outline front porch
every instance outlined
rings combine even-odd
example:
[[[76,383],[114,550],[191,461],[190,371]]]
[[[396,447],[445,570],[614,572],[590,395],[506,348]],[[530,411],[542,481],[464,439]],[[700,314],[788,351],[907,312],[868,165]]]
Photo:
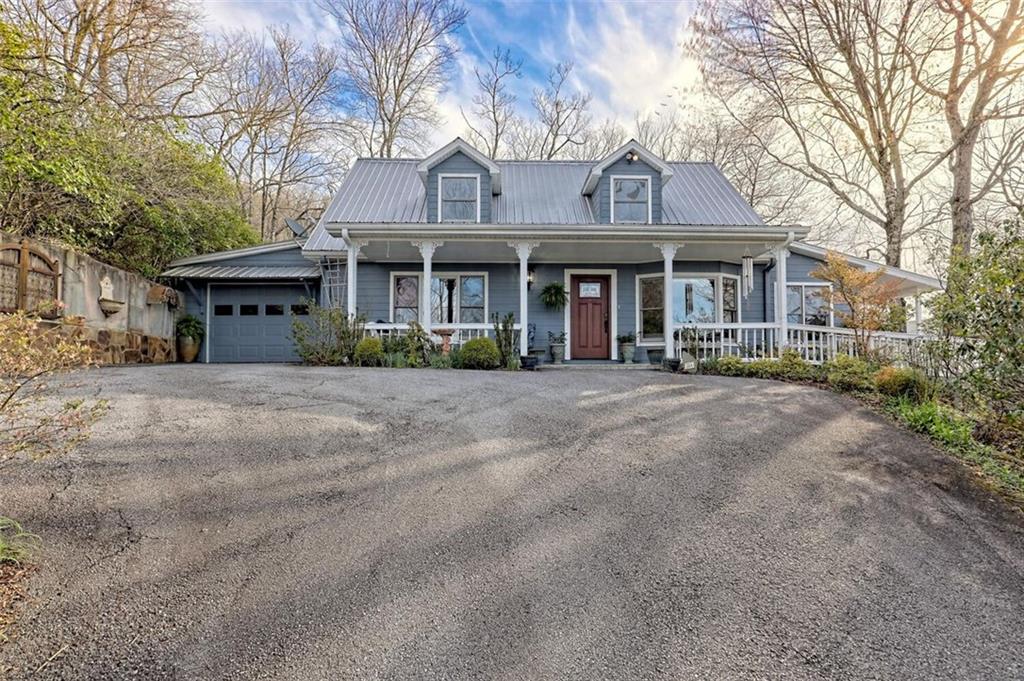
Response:
[[[564,336],[567,360],[583,358],[619,361],[619,336],[636,336],[637,361],[646,361],[647,351],[656,350],[669,359],[687,351],[701,360],[733,354],[744,359],[778,358],[785,347],[796,349],[809,362],[821,363],[838,355],[857,353],[853,331],[834,326],[833,315],[821,315],[802,300],[806,291],[824,285],[809,276],[818,260],[795,252],[792,233],[767,228],[756,236],[720,230],[666,240],[593,234],[529,240],[474,234],[472,238],[431,233],[417,239],[394,236],[356,239],[351,233],[343,235],[349,248],[342,269],[337,259],[324,264],[323,299],[367,318],[366,334],[380,336],[405,334],[414,320],[439,341],[435,330],[449,330],[454,347],[478,337],[493,337],[493,316],[513,315],[520,338],[520,354],[547,354],[549,339]],[[921,337],[915,333],[878,333],[872,342],[894,353],[911,352]],[[553,281],[562,284],[570,297],[562,309],[546,307],[538,292]],[[928,288],[908,279],[904,292],[912,298]],[[797,296],[799,310],[792,309],[792,297]],[[919,328],[921,310],[918,306],[915,328]]]

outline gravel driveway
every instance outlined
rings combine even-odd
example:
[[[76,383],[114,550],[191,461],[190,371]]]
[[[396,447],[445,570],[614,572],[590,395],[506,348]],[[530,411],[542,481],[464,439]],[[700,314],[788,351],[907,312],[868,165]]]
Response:
[[[770,382],[625,371],[510,373],[318,369],[282,366],[169,366],[103,369],[89,375],[89,389],[112,400],[112,410],[88,445],[62,461],[18,462],[0,470],[0,512],[18,518],[46,539],[45,565],[29,585],[36,598],[20,621],[17,638],[0,647],[0,677],[90,679],[504,679],[787,678],[1024,679],[1024,522],[918,437],[903,432],[846,398],[810,388]]]

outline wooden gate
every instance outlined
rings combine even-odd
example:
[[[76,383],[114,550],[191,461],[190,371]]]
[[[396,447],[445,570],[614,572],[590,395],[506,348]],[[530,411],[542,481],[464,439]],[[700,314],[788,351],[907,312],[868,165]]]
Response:
[[[43,317],[52,318],[59,316],[55,304],[59,299],[59,264],[38,249],[30,245],[29,240],[23,240],[19,243],[0,244],[0,313],[10,313],[18,310],[39,311]]]

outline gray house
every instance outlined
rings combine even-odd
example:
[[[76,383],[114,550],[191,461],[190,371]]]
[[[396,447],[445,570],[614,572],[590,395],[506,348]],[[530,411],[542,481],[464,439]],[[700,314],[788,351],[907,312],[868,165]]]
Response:
[[[297,359],[290,335],[292,317],[306,314],[305,298],[365,316],[370,334],[401,334],[414,319],[430,330],[451,329],[454,344],[492,333],[491,315],[513,313],[521,330],[521,353],[547,347],[549,333],[566,335],[566,359],[618,360],[617,335],[636,334],[639,358],[653,348],[671,357],[685,349],[703,355],[775,356],[786,346],[817,362],[848,347],[848,331],[839,328],[820,295],[823,284],[809,275],[827,255],[823,249],[804,243],[808,227],[765,224],[712,163],[665,162],[633,140],[601,161],[498,161],[487,157],[459,138],[424,159],[358,159],[308,238],[176,260],[164,274],[186,292],[186,310],[206,321],[207,337],[200,358],[208,362],[271,362]],[[849,256],[851,263],[879,270],[909,299],[940,287],[936,279]],[[545,307],[537,294],[549,282],[561,282],[569,293],[569,304],[559,311]],[[914,334],[885,334],[879,343],[906,343]]]

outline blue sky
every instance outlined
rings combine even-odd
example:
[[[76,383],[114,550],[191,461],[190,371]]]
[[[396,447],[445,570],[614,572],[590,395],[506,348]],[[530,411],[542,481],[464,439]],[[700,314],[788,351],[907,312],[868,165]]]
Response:
[[[574,61],[574,86],[593,94],[592,111],[596,119],[611,117],[628,124],[636,113],[673,105],[695,83],[696,67],[684,58],[682,44],[693,1],[654,0],[613,2],[602,0],[468,0],[469,18],[457,36],[462,50],[449,88],[438,104],[445,121],[434,142],[443,143],[463,131],[464,125],[459,114],[459,106],[469,106],[473,91],[473,67],[486,61],[497,44],[510,49],[515,57],[523,60],[524,77],[515,84],[521,109],[528,108],[532,90],[542,86],[551,67],[559,61]],[[298,34],[328,42],[337,37],[337,27],[309,0],[206,0],[207,26],[212,30],[245,28],[256,30],[275,24],[288,24]]]

